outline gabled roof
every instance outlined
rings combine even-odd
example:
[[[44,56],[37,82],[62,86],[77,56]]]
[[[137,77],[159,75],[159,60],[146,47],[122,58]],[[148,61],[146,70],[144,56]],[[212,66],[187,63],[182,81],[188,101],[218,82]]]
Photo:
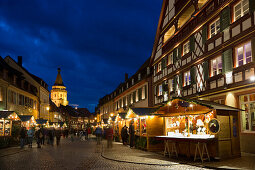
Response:
[[[8,118],[8,115],[9,117],[12,113],[16,113],[13,111],[0,111],[0,119],[4,118],[4,119]]]
[[[54,82],[54,86],[64,86],[62,78],[60,73],[61,69],[59,68],[58,67],[58,72],[55,83]]]

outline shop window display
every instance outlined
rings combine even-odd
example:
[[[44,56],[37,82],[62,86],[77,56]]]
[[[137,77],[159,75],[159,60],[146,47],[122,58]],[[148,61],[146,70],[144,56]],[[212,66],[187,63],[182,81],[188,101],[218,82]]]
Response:
[[[250,94],[248,95],[243,95],[239,97],[240,101],[241,109],[245,111],[243,111],[241,113],[241,119],[242,127],[242,131],[255,131],[255,94]]]
[[[196,135],[200,136],[209,135],[208,124],[211,119],[215,118],[215,115],[213,111],[207,114],[193,115],[178,116],[170,117],[168,117],[166,119],[166,132],[167,136],[183,136],[188,137]]]

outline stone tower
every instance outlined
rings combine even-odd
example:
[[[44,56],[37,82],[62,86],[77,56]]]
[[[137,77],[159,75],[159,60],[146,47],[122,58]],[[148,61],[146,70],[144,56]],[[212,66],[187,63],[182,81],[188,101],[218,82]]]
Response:
[[[58,108],[60,105],[60,104],[64,106],[68,105],[67,96],[67,91],[65,86],[64,86],[62,78],[60,73],[61,69],[59,68],[58,67],[58,72],[56,80],[53,86],[52,85],[51,95],[51,99],[56,105]]]

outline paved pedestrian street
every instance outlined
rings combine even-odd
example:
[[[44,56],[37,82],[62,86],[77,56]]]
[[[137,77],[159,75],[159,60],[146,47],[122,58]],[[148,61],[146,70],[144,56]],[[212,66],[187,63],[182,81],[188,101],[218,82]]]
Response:
[[[18,147],[14,148],[0,149],[0,170],[15,169],[59,169],[126,169],[202,169],[197,166],[193,166],[189,165],[181,164],[165,160],[161,160],[156,156],[151,156],[150,152],[146,152],[135,149],[131,149],[125,146],[115,143],[112,149],[102,149],[102,144],[100,147],[96,147],[96,142],[92,139],[88,141],[80,141],[77,137],[73,143],[70,139],[65,139],[61,141],[60,147],[47,145],[37,149],[35,143],[33,148],[18,149]],[[136,154],[130,156],[129,160],[127,160],[128,154],[131,152]],[[109,153],[114,153],[115,160],[110,157]],[[132,157],[137,160],[133,161],[131,158]],[[136,158],[140,156],[140,161]],[[159,165],[155,164],[162,164],[165,166]],[[106,142],[103,142],[104,147]],[[118,147],[120,152],[117,152]],[[117,154],[121,157],[116,157]],[[126,150],[126,153],[122,152]],[[160,159],[162,157],[159,155]]]

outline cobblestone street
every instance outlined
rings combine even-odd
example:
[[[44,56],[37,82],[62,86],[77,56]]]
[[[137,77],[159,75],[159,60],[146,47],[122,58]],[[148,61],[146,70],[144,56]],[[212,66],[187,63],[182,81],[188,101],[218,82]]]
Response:
[[[158,157],[153,157],[150,153],[146,154],[146,152],[141,151],[134,149],[130,149],[115,143],[113,150],[105,149],[105,153],[102,153],[102,148],[100,147],[96,148],[96,142],[92,139],[89,141],[80,141],[77,139],[73,142],[70,141],[70,139],[63,139],[59,147],[46,145],[40,149],[36,148],[35,143],[32,149],[26,148],[22,150],[18,148],[9,148],[0,150],[0,170],[13,169],[79,169],[202,169],[196,166],[180,164],[175,162],[172,162],[164,158],[158,161],[154,161],[159,159]],[[121,155],[128,155],[129,153],[124,153],[125,148],[130,152],[135,153],[136,157],[140,157],[140,160],[145,160],[140,163],[138,159],[133,163],[128,163],[123,161],[132,162],[132,159],[126,160],[128,156],[124,157],[121,161],[110,160],[109,156],[113,156],[116,158],[122,158]],[[122,148],[121,152],[116,153],[115,152],[117,148],[121,149]],[[158,165],[152,165],[153,163],[156,164],[160,163],[166,166]],[[116,157],[117,154],[120,157]],[[147,162],[150,165],[146,165]],[[114,152],[115,154],[110,154]],[[159,155],[161,159],[162,157]]]

